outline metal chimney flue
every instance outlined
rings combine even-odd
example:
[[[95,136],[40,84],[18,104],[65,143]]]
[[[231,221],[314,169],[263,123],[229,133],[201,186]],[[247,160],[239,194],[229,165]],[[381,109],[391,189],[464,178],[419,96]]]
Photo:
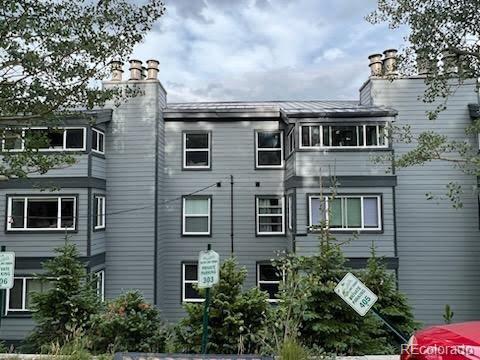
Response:
[[[112,81],[122,81],[123,74],[123,70],[122,68],[123,64],[124,63],[118,60],[114,60],[110,62],[110,64],[112,77],[111,78]]]
[[[371,76],[381,76],[383,72],[382,58],[382,54],[373,54],[368,57],[370,63],[369,65],[371,73]]]
[[[142,62],[139,60],[131,59],[130,61],[129,59],[130,67],[130,80],[141,80],[142,76]]]
[[[389,76],[398,74],[397,73],[397,55],[398,51],[395,49],[388,49],[383,52],[384,56],[383,63],[383,74]]]
[[[156,80],[158,79],[159,67],[159,61],[152,59],[148,60],[147,61],[147,80]]]

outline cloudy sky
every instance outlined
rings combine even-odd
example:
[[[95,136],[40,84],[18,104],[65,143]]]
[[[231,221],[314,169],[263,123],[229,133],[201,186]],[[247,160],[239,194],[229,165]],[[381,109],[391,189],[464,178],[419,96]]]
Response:
[[[369,74],[367,55],[402,45],[402,33],[390,30],[384,25],[370,25],[363,17],[375,8],[376,1],[372,0],[165,0],[167,11],[144,42],[135,49],[134,56],[144,61],[152,57],[160,61],[160,79],[168,93],[168,101],[271,100],[357,99],[359,87]]]

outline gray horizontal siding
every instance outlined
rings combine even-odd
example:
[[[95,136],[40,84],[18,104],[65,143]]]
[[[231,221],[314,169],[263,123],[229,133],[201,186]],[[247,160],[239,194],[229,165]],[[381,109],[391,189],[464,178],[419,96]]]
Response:
[[[455,321],[479,319],[480,305],[477,300],[480,295],[478,256],[480,252],[479,212],[477,195],[474,190],[477,181],[475,177],[466,175],[444,162],[437,161],[426,165],[398,170],[397,203],[397,213],[399,268],[399,286],[408,296],[414,307],[417,318],[427,324],[443,322],[442,315],[446,304],[451,305],[455,314]],[[434,130],[447,135],[452,139],[467,140],[476,145],[475,137],[465,138],[464,128],[471,122],[466,104],[476,102],[473,85],[467,85],[459,89],[447,104],[447,108],[436,121],[429,121],[424,114],[428,107],[416,98],[423,93],[424,85],[422,79],[415,80],[398,80],[393,82],[377,80],[373,81],[372,92],[375,104],[391,106],[399,111],[397,125],[411,125],[413,133],[418,135],[420,131]],[[448,200],[427,200],[425,194],[430,192],[443,198],[446,191],[446,184],[451,181],[459,182],[464,190],[463,198],[464,208],[455,211]],[[411,149],[411,145],[399,143],[394,145],[397,154],[402,154]]]
[[[106,179],[106,159],[98,156],[92,155],[91,158],[91,176],[95,177],[96,178]]]
[[[27,337],[34,327],[36,322],[30,317],[22,318],[10,316],[2,318],[0,330],[0,339],[8,341],[15,341],[22,340]]]
[[[88,175],[88,154],[83,153],[85,154],[75,155],[76,162],[72,165],[50,170],[45,174],[40,176],[45,177],[83,177]],[[32,172],[31,177],[39,176],[40,175]]]

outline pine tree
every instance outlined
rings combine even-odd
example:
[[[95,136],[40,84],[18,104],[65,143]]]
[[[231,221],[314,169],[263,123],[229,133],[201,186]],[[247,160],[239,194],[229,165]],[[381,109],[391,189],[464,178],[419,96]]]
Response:
[[[33,318],[38,325],[26,341],[36,351],[45,351],[53,343],[63,346],[77,336],[84,334],[88,330],[90,317],[100,309],[100,301],[92,281],[87,274],[84,264],[78,259],[79,255],[76,245],[66,242],[64,246],[55,249],[56,257],[43,263],[44,273],[36,278],[43,282],[48,282],[52,285],[48,291],[40,293],[32,293],[32,304]]]

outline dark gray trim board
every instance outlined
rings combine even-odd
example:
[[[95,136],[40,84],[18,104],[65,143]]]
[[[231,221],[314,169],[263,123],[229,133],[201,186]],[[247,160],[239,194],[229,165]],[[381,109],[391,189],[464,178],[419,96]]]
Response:
[[[42,263],[49,260],[53,259],[55,257],[15,257],[15,270],[37,270],[42,268]],[[105,259],[106,253],[100,253],[89,257],[79,257],[79,260],[83,262],[88,267],[94,267],[105,263]]]
[[[347,260],[346,265],[354,269],[361,269],[366,268],[368,261],[371,258],[365,257],[349,257],[351,258],[347,258]],[[382,263],[390,270],[394,270],[398,269],[399,265],[399,261],[398,257],[378,257],[378,261]]]
[[[12,179],[0,182],[0,189],[28,189],[37,188],[41,189],[54,188],[95,188],[105,190],[106,188],[106,180],[98,178],[85,176],[87,177],[61,177],[39,178],[34,178]]]
[[[323,187],[330,187],[334,185],[340,187],[393,187],[397,185],[397,179],[396,175],[377,176],[361,175],[357,176],[336,176],[335,179],[336,183],[334,184],[331,177],[321,177]],[[303,176],[292,176],[284,181],[285,189],[298,188],[318,187],[320,183],[320,176],[314,176],[309,177]]]

